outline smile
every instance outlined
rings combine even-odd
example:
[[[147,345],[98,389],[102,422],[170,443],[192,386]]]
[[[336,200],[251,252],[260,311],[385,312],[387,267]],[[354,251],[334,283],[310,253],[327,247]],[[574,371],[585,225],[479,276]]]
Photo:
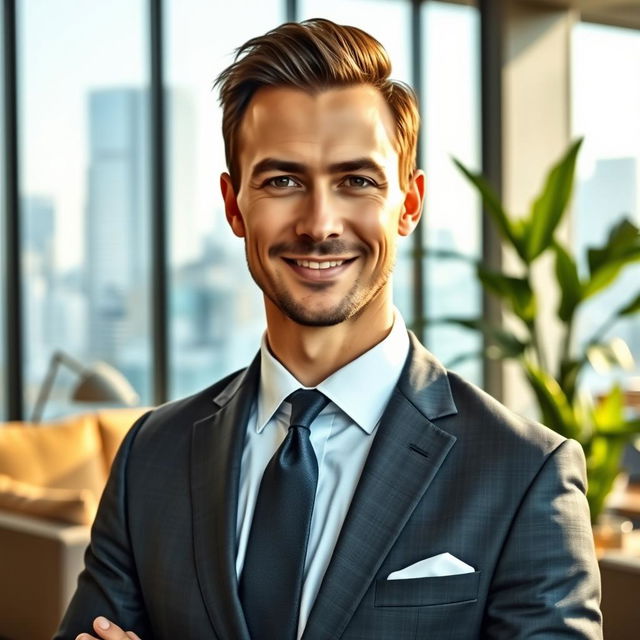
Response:
[[[316,282],[328,282],[344,272],[358,257],[348,258],[325,260],[318,260],[294,258],[284,258],[284,260],[295,273],[304,280]]]
[[[326,269],[342,265],[345,261],[344,260],[336,261],[325,261],[321,262],[305,260],[295,260],[295,263],[299,266],[314,269]]]

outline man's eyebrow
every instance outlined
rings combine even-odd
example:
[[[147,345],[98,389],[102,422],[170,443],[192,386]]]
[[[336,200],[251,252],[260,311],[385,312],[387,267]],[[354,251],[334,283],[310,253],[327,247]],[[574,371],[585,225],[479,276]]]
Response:
[[[372,171],[382,178],[386,180],[386,174],[383,167],[370,158],[366,157],[336,163],[329,165],[329,173],[333,174],[338,173],[347,173],[365,170],[366,171]]]
[[[308,171],[307,166],[301,163],[274,158],[265,158],[254,165],[251,175],[254,178],[260,174],[275,171],[286,173],[303,174]],[[330,164],[327,171],[331,174],[356,172],[364,170],[372,171],[382,178],[386,180],[386,174],[383,167],[370,158],[366,157]]]
[[[266,172],[275,171],[287,173],[296,173],[298,174],[305,173],[306,169],[305,164],[273,158],[265,158],[259,162],[253,167],[251,175],[254,177]]]

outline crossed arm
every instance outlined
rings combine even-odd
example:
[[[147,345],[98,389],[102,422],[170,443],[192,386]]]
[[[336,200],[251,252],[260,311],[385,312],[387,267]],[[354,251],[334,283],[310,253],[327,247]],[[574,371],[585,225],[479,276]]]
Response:
[[[101,615],[93,620],[93,628],[98,637],[85,633],[80,633],[75,640],[141,640],[135,632],[131,631],[125,631]]]

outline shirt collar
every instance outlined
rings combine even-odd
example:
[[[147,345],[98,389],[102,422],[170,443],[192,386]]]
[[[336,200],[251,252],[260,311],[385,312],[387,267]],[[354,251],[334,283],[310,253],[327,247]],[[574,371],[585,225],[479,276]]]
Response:
[[[402,371],[409,349],[409,340],[405,324],[399,312],[394,309],[394,323],[388,336],[369,350],[334,373],[315,387],[325,395],[367,433],[371,434],[379,421]],[[299,388],[306,388],[269,352],[265,332],[261,345],[261,369],[256,428],[258,432],[262,431],[288,395]]]

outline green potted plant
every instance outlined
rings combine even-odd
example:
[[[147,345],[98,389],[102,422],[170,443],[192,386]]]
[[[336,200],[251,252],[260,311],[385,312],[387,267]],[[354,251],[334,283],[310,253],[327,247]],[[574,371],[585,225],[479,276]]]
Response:
[[[498,298],[504,316],[509,316],[512,320],[498,327],[481,318],[448,318],[440,320],[483,332],[485,339],[485,357],[516,361],[535,398],[541,421],[564,436],[577,440],[583,447],[587,461],[588,499],[594,524],[603,508],[605,500],[620,470],[621,457],[626,444],[640,433],[640,420],[627,418],[623,390],[617,383],[595,401],[581,387],[581,376],[596,358],[619,367],[628,351],[621,347],[621,339],[607,339],[609,331],[618,319],[640,313],[640,290],[611,312],[611,317],[584,343],[578,345],[574,337],[575,322],[586,301],[608,289],[627,265],[640,260],[640,233],[638,227],[626,219],[612,227],[604,244],[589,249],[587,255],[587,273],[579,273],[578,264],[570,249],[558,238],[557,229],[567,209],[573,188],[576,160],[582,139],[572,144],[557,164],[551,168],[541,191],[533,202],[528,215],[517,218],[507,213],[499,198],[481,175],[473,173],[456,160],[457,166],[479,192],[485,209],[505,245],[516,257],[517,271],[494,271],[480,262],[474,262],[477,276],[485,290]],[[542,293],[531,272],[538,261],[550,255],[553,261],[556,286],[560,294],[556,313],[561,333],[560,352],[553,363],[548,361],[542,343],[538,311]]]

